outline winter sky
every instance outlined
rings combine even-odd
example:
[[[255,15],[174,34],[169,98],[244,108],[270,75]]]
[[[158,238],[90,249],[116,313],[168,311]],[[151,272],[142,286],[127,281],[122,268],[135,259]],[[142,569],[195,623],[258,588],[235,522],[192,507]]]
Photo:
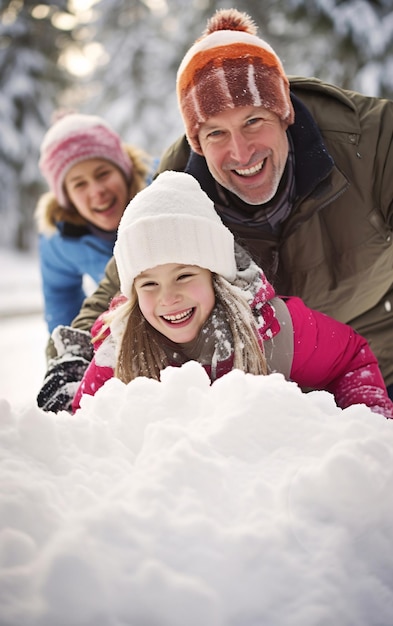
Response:
[[[0,626],[332,626],[391,626],[393,599],[393,424],[361,405],[339,410],[330,394],[323,392],[302,394],[295,384],[285,382],[280,375],[258,378],[235,371],[211,385],[203,369],[194,363],[164,371],[160,382],[139,378],[127,386],[113,378],[94,397],[85,397],[78,414],[45,414],[33,402],[45,368],[43,353],[47,334],[40,314],[41,301],[36,259],[1,253],[3,272],[0,336],[1,360],[0,431]]]

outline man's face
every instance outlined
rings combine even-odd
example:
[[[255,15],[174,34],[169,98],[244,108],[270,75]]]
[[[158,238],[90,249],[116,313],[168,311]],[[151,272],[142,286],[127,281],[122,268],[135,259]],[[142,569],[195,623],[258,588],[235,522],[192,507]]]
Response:
[[[265,203],[274,197],[285,168],[288,152],[288,142],[286,134],[287,125],[274,113],[261,107],[246,106],[229,109],[207,120],[201,127],[198,138],[210,172],[217,182],[249,204],[256,205]]]

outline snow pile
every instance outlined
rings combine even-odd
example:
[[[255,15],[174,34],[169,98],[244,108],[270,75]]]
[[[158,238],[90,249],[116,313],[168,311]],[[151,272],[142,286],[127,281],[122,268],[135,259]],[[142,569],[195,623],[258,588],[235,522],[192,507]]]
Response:
[[[3,400],[0,409],[1,492],[0,496],[0,626],[262,626],[331,626],[391,626],[393,599],[393,496],[393,424],[360,405],[341,411],[327,392],[303,393],[279,375],[255,377],[235,371],[210,385],[202,366],[190,362],[181,368],[166,368],[161,382],[140,378],[127,386],[113,378],[93,397],[85,397],[76,416],[47,414],[32,406],[17,413]]]
[[[41,291],[41,282],[39,266],[39,261],[36,253],[22,253],[6,249],[0,249],[0,265],[2,268],[2,275],[0,280],[2,296],[0,302],[0,318],[32,315],[40,313],[42,317],[43,303],[43,299]]]

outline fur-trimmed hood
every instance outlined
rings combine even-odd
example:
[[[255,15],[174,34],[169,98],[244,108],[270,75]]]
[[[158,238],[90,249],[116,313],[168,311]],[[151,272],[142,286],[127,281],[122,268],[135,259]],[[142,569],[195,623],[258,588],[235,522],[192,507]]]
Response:
[[[66,222],[75,226],[83,226],[87,224],[86,220],[80,215],[76,209],[66,208],[60,205],[53,192],[49,191],[43,194],[39,199],[35,211],[35,218],[38,232],[49,237],[53,235],[57,230],[57,224],[60,222]],[[140,149],[128,144],[124,144],[123,146],[133,165],[132,180],[130,186],[130,200],[135,194],[146,186],[146,179],[152,167],[153,158]]]

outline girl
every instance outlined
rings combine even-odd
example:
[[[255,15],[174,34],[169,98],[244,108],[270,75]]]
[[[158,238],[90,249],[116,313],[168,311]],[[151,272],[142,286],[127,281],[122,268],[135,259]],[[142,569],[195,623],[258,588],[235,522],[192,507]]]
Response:
[[[119,137],[103,119],[95,116],[72,113],[59,118],[45,135],[41,148],[40,168],[50,188],[39,200],[36,212],[39,235],[39,250],[46,320],[50,333],[58,325],[68,325],[78,313],[85,295],[84,286],[84,277],[88,276],[97,284],[103,276],[105,267],[112,254],[120,219],[130,199],[145,186],[149,172],[149,157],[131,145],[122,145]]]
[[[366,341],[348,326],[307,308],[299,298],[278,298],[262,272],[243,249],[234,245],[233,235],[222,223],[211,201],[193,177],[187,174],[166,171],[131,201],[121,220],[114,252],[119,275],[122,295],[114,299],[110,311],[101,316],[92,329],[96,351],[74,399],[73,410],[77,409],[83,393],[93,395],[113,374],[126,383],[141,375],[159,379],[160,371],[168,365],[179,366],[190,360],[201,362],[212,381],[235,368],[257,375],[276,371],[303,387],[328,390],[334,394],[338,405],[343,408],[356,403],[363,403],[386,417],[393,417],[393,404],[388,397],[378,364]]]

